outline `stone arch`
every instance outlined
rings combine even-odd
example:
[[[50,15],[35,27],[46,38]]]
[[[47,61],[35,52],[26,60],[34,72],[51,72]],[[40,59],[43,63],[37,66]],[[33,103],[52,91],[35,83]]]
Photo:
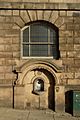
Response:
[[[23,85],[24,87],[25,100],[24,101],[25,105],[24,105],[26,109],[27,107],[27,102],[30,102],[31,106],[37,108],[35,107],[45,108],[49,108],[55,110],[55,84],[57,84],[58,80],[56,74],[57,71],[58,73],[56,66],[51,64],[52,63],[47,62],[43,60],[44,61],[38,61],[40,60],[32,61],[33,60],[29,61],[30,62],[26,63],[22,66],[20,68],[21,72],[20,70],[18,81],[18,85]],[[44,84],[44,88],[43,91],[37,92],[36,90],[35,92],[33,91],[34,85],[34,80],[37,79],[43,80]],[[37,71],[39,73],[33,73]],[[40,103],[39,105],[39,101],[40,99]]]
[[[64,18],[63,17],[59,17],[59,13],[58,12],[60,11],[46,10],[20,10],[20,12],[19,16],[15,17],[14,15],[14,22],[21,28],[23,28],[27,23],[35,21],[42,20],[47,21],[53,24],[59,28],[60,27],[64,24]]]
[[[48,60],[42,60],[36,59],[38,60],[32,59],[34,60],[29,60],[25,62],[25,63],[20,66],[15,68],[15,69],[18,74],[18,78],[16,82],[19,84],[22,84],[23,82],[24,77],[25,77],[28,72],[34,69],[44,69],[48,71],[52,74],[55,79],[55,84],[59,84],[59,79],[57,75],[57,73],[61,73],[63,70],[63,68],[58,65],[54,62],[53,63]]]
[[[19,69],[19,72],[16,68],[16,72],[17,70],[19,75],[18,76],[18,81],[17,79],[18,84],[23,84],[24,82],[24,78],[29,71],[36,69],[42,69],[46,70],[52,74],[52,75],[55,79],[55,84],[58,84],[59,82],[58,78],[56,74],[61,72],[61,67],[57,66],[54,62],[53,64],[48,61],[42,60],[29,60],[29,61],[25,63],[17,69]]]

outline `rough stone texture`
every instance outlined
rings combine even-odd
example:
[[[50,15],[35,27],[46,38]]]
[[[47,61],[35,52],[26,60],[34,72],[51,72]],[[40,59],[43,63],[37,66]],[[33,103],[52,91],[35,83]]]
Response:
[[[6,87],[2,86],[4,87],[0,87],[0,107],[12,107],[12,87],[10,86],[4,86]],[[4,103],[5,103],[5,104],[4,105]]]
[[[51,99],[52,93],[53,95],[52,91],[54,90],[55,97],[54,104],[52,103],[53,107],[55,105],[56,110],[59,110],[64,111],[65,105],[65,90],[66,90],[65,86],[71,85],[71,89],[74,90],[72,86],[75,85],[80,85],[80,74],[79,76],[80,68],[80,12],[78,8],[80,8],[79,1],[69,1],[65,2],[65,0],[36,0],[35,3],[31,0],[29,1],[27,0],[25,4],[25,0],[21,1],[19,0],[15,1],[15,3],[11,0],[11,2],[9,2],[5,0],[6,2],[1,3],[3,2],[0,1],[0,7],[3,8],[0,12],[0,84],[2,87],[0,91],[1,91],[0,98],[3,100],[0,105],[7,106],[6,100],[8,101],[9,99],[9,106],[12,106],[12,98],[10,98],[12,94],[12,88],[6,88],[2,86],[9,85],[13,85],[14,82],[19,85],[14,87],[14,99],[15,97],[14,104],[15,108],[22,107],[22,108],[33,107],[38,108],[39,106],[39,96],[37,95],[32,94],[33,87],[33,83],[32,81],[35,76],[39,77],[43,77],[45,82],[45,89],[47,89],[44,94],[40,97],[41,102],[40,104],[42,108],[48,108],[53,99]],[[42,20],[47,21],[53,24],[58,28],[59,32],[59,44],[60,56],[59,60],[50,59],[48,60],[44,59],[42,63],[41,60],[35,65],[38,60],[36,58],[34,63],[31,64],[33,64],[33,68],[31,69],[27,66],[31,65],[27,63],[31,61],[32,60],[23,59],[21,56],[21,32],[22,28],[26,26],[28,23],[39,20]],[[53,79],[52,85],[54,83],[54,79],[52,78],[55,78],[55,86],[60,87],[60,91],[56,92],[56,89],[53,85],[51,88],[51,83],[48,82]],[[42,70],[42,75],[35,75],[33,71],[35,70],[33,69]],[[4,95],[2,91],[6,91]],[[49,91],[48,92],[50,86],[51,90]],[[20,86],[23,84],[24,82],[24,86]],[[9,98],[5,97],[9,95],[9,97]],[[72,4],[69,3],[72,2]],[[78,11],[75,10],[77,9]],[[14,69],[17,68],[19,69]],[[59,75],[61,74],[62,76]],[[47,96],[50,95],[49,97]],[[61,99],[60,101],[58,100]]]

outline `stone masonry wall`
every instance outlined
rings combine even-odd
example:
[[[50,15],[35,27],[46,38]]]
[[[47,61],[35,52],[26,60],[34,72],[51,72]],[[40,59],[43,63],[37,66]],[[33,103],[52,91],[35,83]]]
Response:
[[[59,44],[60,56],[60,60],[62,60],[62,64],[64,67],[64,72],[65,74],[63,76],[65,80],[67,85],[80,85],[80,41],[80,7],[79,0],[77,0],[76,4],[72,3],[73,4],[67,3],[68,4],[64,3],[50,3],[50,0],[45,0],[44,3],[40,3],[36,0],[37,3],[28,3],[24,3],[24,0],[22,4],[10,1],[12,2],[5,2],[6,0],[3,3],[1,0],[0,5],[0,49],[0,85],[4,84],[11,85],[12,85],[13,81],[16,80],[16,74],[13,73],[14,67],[19,63],[24,61],[26,61],[21,58],[21,35],[20,37],[21,32],[20,30],[29,22],[35,21],[38,20],[45,20],[50,22],[55,25],[59,28]],[[45,3],[48,2],[49,4]],[[62,2],[61,0],[59,1]]]

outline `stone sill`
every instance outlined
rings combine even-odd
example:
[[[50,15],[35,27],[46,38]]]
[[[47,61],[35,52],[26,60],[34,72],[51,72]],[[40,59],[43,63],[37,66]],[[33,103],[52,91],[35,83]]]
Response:
[[[46,90],[42,91],[32,91],[33,94],[40,95],[44,94],[46,91]]]

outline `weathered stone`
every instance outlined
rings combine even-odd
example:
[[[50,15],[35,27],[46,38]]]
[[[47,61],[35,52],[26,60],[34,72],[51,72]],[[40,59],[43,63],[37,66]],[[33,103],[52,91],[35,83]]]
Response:
[[[80,58],[80,51],[75,51],[74,57],[76,58]]]
[[[74,37],[80,37],[80,31],[79,30],[75,30],[77,31],[74,31]]]
[[[4,80],[4,73],[0,73],[0,80]]]
[[[52,11],[44,11],[44,20],[45,20],[49,21],[51,17],[52,13]]]
[[[68,79],[68,84],[71,85],[79,85],[80,83],[80,79]]]
[[[76,72],[78,73],[75,73],[75,77],[76,79],[80,79],[80,72]]]
[[[13,16],[6,16],[4,17],[5,21],[3,22],[8,22],[11,23],[9,22],[14,23],[14,21]]]
[[[0,52],[3,52],[4,50],[4,44],[1,45],[0,43]]]
[[[19,37],[20,30],[15,29],[17,30],[14,29],[12,30],[9,29],[9,30],[2,31],[4,32],[4,36],[7,37]],[[5,35],[5,33],[6,33],[6,34]]]
[[[73,17],[64,17],[64,21],[66,24],[73,23],[74,23],[74,21]]]
[[[74,58],[75,54],[75,51],[68,51],[67,54],[68,57],[73,58]]]
[[[6,45],[4,45],[4,51],[7,52],[12,52],[12,45],[10,44]]]
[[[73,31],[69,31],[65,30],[67,31],[59,31],[59,36],[62,37],[72,37],[73,35]]]
[[[13,16],[19,16],[19,12],[20,14],[19,10],[13,10],[12,13],[13,11]]]
[[[69,51],[70,50],[74,50],[74,45],[72,44],[66,44],[66,50]]]
[[[13,58],[20,58],[20,52],[16,52],[18,51],[14,52],[13,53]]]
[[[63,58],[63,64],[68,65],[73,65],[74,63],[74,59],[72,58]]]
[[[59,17],[55,22],[55,24],[59,29],[62,25],[63,27],[64,22],[64,18],[63,17]]]
[[[66,44],[60,44],[59,49],[62,51],[66,51]]]
[[[12,14],[12,10],[0,10],[0,15],[9,16],[13,15]]]
[[[29,11],[28,9],[29,18],[30,16],[30,21],[34,21],[37,20],[36,15],[36,10],[34,11],[29,10],[31,11]]]
[[[80,16],[74,16],[74,23],[76,23],[80,24]]]
[[[22,11],[21,9],[20,14],[21,17],[25,23],[26,24],[31,21],[29,14],[27,10],[23,11],[25,10]]]
[[[74,44],[80,44],[80,37],[74,37]]]
[[[74,72],[74,73],[78,71],[79,72],[80,72],[80,68],[78,63],[77,65],[73,64],[75,65],[69,65],[67,69],[68,72]]]
[[[67,24],[67,30],[74,30],[74,24]]]
[[[0,58],[12,58],[12,52],[0,52]]]
[[[67,51],[72,50],[74,50],[74,45],[70,44],[60,44],[60,50],[62,51],[63,50]]]
[[[75,61],[75,65],[79,65],[80,67],[80,59],[77,59],[76,57]]]
[[[4,22],[2,21],[6,22],[6,17],[2,16],[0,16],[0,22]]]
[[[0,65],[5,65],[5,58],[0,58]]]
[[[57,20],[59,16],[58,15],[58,11],[53,11],[51,15],[50,22],[52,22],[54,24],[55,21],[56,23],[56,19]]]
[[[12,80],[15,80],[16,78],[16,74],[10,73],[5,73],[5,79],[8,80],[6,79],[10,80],[8,79]]]
[[[66,39],[68,38],[64,37],[60,37],[59,39],[59,43],[62,44],[66,44]]]
[[[80,74],[79,76],[80,68],[80,14],[79,10],[75,10],[78,8],[80,9],[80,5],[78,0],[76,2],[72,0],[65,1],[61,0],[35,0],[37,1],[29,0],[14,0],[4,2],[1,0],[0,3],[0,9],[1,7],[0,16],[0,84],[7,85],[11,85],[15,82],[16,87],[14,89],[14,95],[15,99],[14,102],[14,106],[20,108],[20,107],[25,108],[31,107],[38,108],[39,106],[45,108],[52,108],[53,110],[52,106],[54,106],[55,110],[59,111],[57,110],[64,111],[65,109],[65,86],[70,85],[80,85]],[[28,59],[21,56],[21,46],[22,42],[21,39],[22,35],[21,34],[21,30],[25,28],[24,27],[33,23],[39,20],[39,22],[44,21],[45,23],[49,22],[51,29],[53,25],[53,29],[59,33],[56,38],[59,40],[59,46],[57,46],[57,48],[59,47],[60,54],[60,58],[57,60],[53,58],[46,59],[38,58],[40,59],[34,58]],[[10,89],[5,89],[8,91],[4,92],[1,88],[0,93],[0,99],[3,99],[2,103],[1,100],[0,102],[0,106],[1,104],[5,106],[12,105],[12,98],[9,97],[12,96],[12,91],[11,93]],[[35,95],[33,92],[34,88],[34,84],[37,79],[41,79],[44,83],[44,91],[37,93],[41,95]],[[25,44],[29,44],[29,52],[31,47],[30,38],[30,30],[29,33],[29,43],[25,42]],[[48,39],[50,39],[50,31],[48,31]],[[60,76],[61,75],[64,77],[60,78]],[[40,105],[39,102],[39,97],[40,99]],[[31,29],[29,26],[29,30]],[[55,51],[52,52],[56,53]],[[49,46],[48,49],[50,49]],[[52,95],[55,94],[55,96]],[[46,44],[48,43],[43,43]]]
[[[7,63],[7,59],[6,61],[6,65],[4,67],[4,71],[8,73],[10,73],[12,70],[12,65]]]
[[[15,60],[13,58],[15,57],[12,57],[12,59],[10,58],[6,58],[5,62],[7,66],[8,64],[9,68],[11,65],[11,69],[14,64],[15,66]]]
[[[47,0],[38,0],[40,1],[36,1],[39,2],[50,2]]]
[[[74,78],[74,73],[66,73],[66,72],[62,75],[64,75],[64,79]]]
[[[4,73],[5,71],[5,66],[2,66],[1,64],[0,69],[0,73]]]
[[[66,16],[67,14],[67,12],[65,11],[60,11],[60,16]]]
[[[62,58],[66,58],[66,51],[61,51],[60,54],[61,59]]]
[[[73,16],[74,12],[75,11],[67,11],[67,16]]]
[[[6,106],[7,107],[12,107],[12,87],[10,86],[5,87],[4,85],[4,87],[0,87],[0,107]],[[4,105],[4,103],[5,103],[5,104]]]
[[[48,2],[48,4],[44,4],[44,9],[58,9],[59,8],[59,4],[54,3],[52,4]]]
[[[7,45],[11,45],[12,43],[12,37],[3,37],[4,44]]]
[[[66,29],[66,24],[64,22],[63,25],[62,23],[60,27],[59,25],[59,30],[66,30],[67,28]]]
[[[20,41],[19,37],[13,37],[12,39],[12,43],[15,44],[19,44],[20,42]]]
[[[67,44],[73,44],[74,40],[74,37],[66,37]]]
[[[78,44],[74,44],[74,50],[79,51],[80,49],[80,45]]]
[[[14,21],[16,24],[17,25],[21,28],[25,25],[25,21],[20,17],[14,17]]]
[[[13,25],[12,23],[7,23],[4,22],[0,23],[0,29],[4,29],[2,28],[7,29],[12,29]]]
[[[43,12],[44,11],[41,10],[37,11],[37,18],[38,20],[42,20],[43,18]]]
[[[19,44],[13,44],[12,47],[12,51],[19,51],[20,49],[20,48]]]

